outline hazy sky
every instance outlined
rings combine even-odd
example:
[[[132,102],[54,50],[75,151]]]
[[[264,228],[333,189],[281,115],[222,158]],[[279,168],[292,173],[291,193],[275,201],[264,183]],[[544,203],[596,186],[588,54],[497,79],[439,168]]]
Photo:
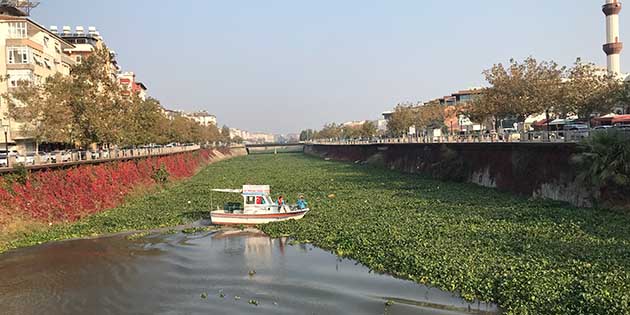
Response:
[[[95,25],[115,52],[124,70],[136,72],[138,79],[146,83],[152,96],[160,99],[167,108],[189,110],[206,110],[217,115],[220,124],[249,130],[287,133],[306,128],[318,128],[327,122],[378,118],[380,113],[391,108],[398,102],[425,100],[449,94],[454,91],[483,84],[482,70],[513,57],[520,59],[532,55],[540,59],[551,59],[563,64],[571,64],[578,56],[604,66],[605,58],[601,48],[605,38],[605,18],[601,10],[602,0],[409,0],[405,1],[361,0],[217,0],[39,0],[43,3],[33,11],[33,19],[45,25]],[[621,39],[630,42],[630,20],[626,20],[629,7],[621,13]],[[629,71],[630,59],[622,58],[622,70]]]

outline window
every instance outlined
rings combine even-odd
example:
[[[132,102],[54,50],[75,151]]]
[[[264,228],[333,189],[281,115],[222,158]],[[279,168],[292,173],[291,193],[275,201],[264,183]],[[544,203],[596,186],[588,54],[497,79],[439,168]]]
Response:
[[[48,47],[49,41],[50,39],[49,38],[45,36],[43,42],[45,47]]]
[[[27,72],[23,73],[15,73],[9,74],[9,87],[15,88],[28,82],[32,82],[33,80],[32,74],[30,72]]]
[[[8,64],[29,64],[29,49],[26,47],[10,47],[9,46],[7,56],[8,54]]]
[[[46,68],[51,69],[51,67],[50,60],[46,58],[44,59],[44,63],[46,67]]]
[[[255,204],[256,199],[255,198],[254,196],[247,196],[246,199],[246,204],[252,205]]]
[[[82,61],[82,56],[80,55],[78,55],[74,58],[76,58],[76,62],[79,63],[83,62]]]
[[[261,196],[256,196],[256,204],[258,205],[262,205],[266,204],[266,203],[265,199]]]
[[[27,38],[27,23],[25,22],[16,22],[14,23],[9,23],[9,37],[12,38]]]
[[[42,57],[36,54],[33,54],[33,60],[35,64],[39,66],[43,66]]]

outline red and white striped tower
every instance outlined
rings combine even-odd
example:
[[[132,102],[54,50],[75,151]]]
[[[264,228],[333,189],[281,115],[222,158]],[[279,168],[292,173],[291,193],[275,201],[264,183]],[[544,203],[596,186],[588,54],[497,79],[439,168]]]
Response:
[[[621,3],[617,0],[606,0],[606,3],[603,7],[603,11],[606,16],[607,43],[603,45],[603,49],[607,56],[607,68],[610,73],[621,74],[620,59],[620,54],[623,48],[623,44],[619,40],[619,14],[622,8]]]

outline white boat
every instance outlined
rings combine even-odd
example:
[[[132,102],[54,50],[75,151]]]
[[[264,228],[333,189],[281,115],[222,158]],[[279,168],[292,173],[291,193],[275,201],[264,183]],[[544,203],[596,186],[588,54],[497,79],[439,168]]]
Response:
[[[272,200],[270,196],[270,185],[244,185],[242,189],[213,189],[214,192],[231,193],[238,193],[242,195],[243,199],[243,206],[239,203],[227,203],[224,208],[211,211],[211,216],[212,224],[221,225],[254,225],[294,219],[301,219],[309,210],[309,208],[300,209],[295,205],[279,205]]]

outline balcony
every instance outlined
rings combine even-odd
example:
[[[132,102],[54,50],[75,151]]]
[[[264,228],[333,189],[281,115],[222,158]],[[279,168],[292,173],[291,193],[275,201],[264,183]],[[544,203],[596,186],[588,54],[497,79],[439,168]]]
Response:
[[[604,44],[603,47],[604,52],[608,55],[620,54],[623,49],[623,43],[618,42],[616,43],[612,43]]]
[[[7,70],[28,70],[35,71],[35,65],[31,63],[26,64],[20,63],[16,64],[6,64]]]
[[[602,10],[606,16],[614,15],[618,15],[620,12],[622,8],[622,7],[621,3],[617,2],[615,3],[611,3],[603,5]]]
[[[6,46],[11,47],[19,47],[26,46],[38,51],[38,52],[43,53],[44,49],[42,45],[30,39],[26,38],[22,39],[7,39],[6,42]]]

